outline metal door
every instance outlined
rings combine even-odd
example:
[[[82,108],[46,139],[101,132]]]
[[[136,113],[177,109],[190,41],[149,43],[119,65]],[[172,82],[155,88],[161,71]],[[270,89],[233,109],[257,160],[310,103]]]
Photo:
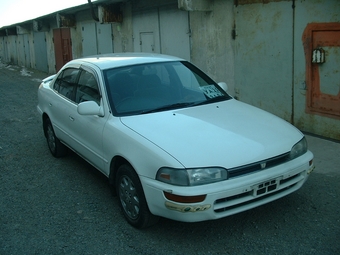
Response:
[[[28,34],[24,34],[23,42],[24,48],[25,62],[25,66],[31,68],[31,64],[30,49],[30,43]]]
[[[113,50],[112,29],[112,25],[110,24],[103,24],[97,23],[96,26],[97,42],[98,40],[97,50],[97,54],[102,54],[115,52]]]
[[[141,32],[140,35],[140,51],[143,52],[148,52],[153,53],[155,50],[155,46],[154,33],[152,32]]]
[[[133,20],[133,29],[134,47],[134,51],[137,52],[161,53],[160,37],[159,33],[160,27],[159,29],[158,9],[153,9],[145,11],[142,12],[134,13]]]
[[[134,13],[133,16],[133,25],[134,51],[139,52],[144,52],[159,53],[177,56],[185,59],[190,60],[190,39],[188,15],[187,11],[178,10],[177,6],[170,6],[155,8]]]
[[[305,43],[306,63],[306,83],[309,88],[307,96],[307,109],[309,113],[314,113],[336,118],[340,118],[340,74],[339,70],[340,64],[340,23],[311,23],[306,28],[303,39]]]
[[[24,35],[18,35],[17,38],[17,47],[18,61],[18,65],[21,66],[25,66],[25,57],[24,40]]]
[[[321,0],[295,1],[282,1],[269,0],[266,4],[256,0],[249,0],[245,1],[238,1],[239,5],[235,7],[234,37],[235,41],[235,96],[241,100],[273,113],[278,116],[285,119],[304,131],[331,138],[340,139],[340,75],[339,71],[340,61],[340,53],[339,49],[340,39],[340,25],[338,17],[340,10],[340,2],[336,0],[319,1]],[[312,63],[312,54],[324,54],[325,61]]]
[[[35,32],[34,35],[34,41],[35,61],[35,65],[36,69],[43,71],[47,73],[49,72],[47,57],[47,48],[45,32]]]
[[[7,62],[7,51],[6,42],[5,38],[7,37],[2,36],[4,37],[0,37],[0,61],[3,62]]]
[[[288,121],[292,121],[292,67],[293,57],[292,53],[293,37],[293,26],[291,2],[280,2],[264,4],[248,4],[237,6],[236,17],[235,58],[235,94],[238,99],[245,102],[261,108],[283,118]]]
[[[180,57],[190,61],[190,33],[188,12],[179,10],[175,8],[164,7],[159,9],[160,23],[161,52],[164,54],[172,55]]]
[[[112,26],[111,24],[89,23],[84,23],[82,26],[82,40],[83,52],[83,56],[88,56],[100,54],[111,53],[113,52]]]
[[[56,65],[56,71],[59,71],[63,65],[64,65],[71,60],[72,60],[72,54],[71,37],[70,28],[58,28],[60,29],[55,29],[53,30],[54,40],[54,46]]]
[[[82,24],[82,40],[83,56],[88,56],[97,54],[97,44],[96,31],[96,27],[95,23],[86,23]]]

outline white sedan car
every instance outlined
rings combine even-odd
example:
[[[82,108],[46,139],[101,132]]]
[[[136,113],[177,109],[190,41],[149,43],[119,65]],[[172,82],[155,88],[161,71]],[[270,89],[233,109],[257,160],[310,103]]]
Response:
[[[227,84],[215,82],[191,63],[178,58],[163,55],[134,53],[102,55],[70,61],[56,75],[46,78],[39,87],[37,108],[42,118],[43,128],[49,149],[53,156],[58,157],[64,156],[68,148],[72,149],[109,178],[110,184],[117,195],[125,217],[130,224],[137,228],[143,228],[155,223],[160,216],[179,221],[194,222],[221,218],[244,211],[280,198],[297,190],[304,184],[314,167],[312,154],[307,148],[306,140],[301,132],[285,121],[266,112],[236,100],[226,93]]]

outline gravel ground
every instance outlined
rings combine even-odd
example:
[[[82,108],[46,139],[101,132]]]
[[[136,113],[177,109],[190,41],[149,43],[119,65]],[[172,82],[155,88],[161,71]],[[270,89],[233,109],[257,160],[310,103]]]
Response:
[[[126,223],[119,209],[116,198],[111,197],[107,179],[83,160],[73,153],[62,159],[55,159],[50,155],[43,135],[40,118],[36,110],[37,98],[37,89],[41,80],[46,74],[0,63],[0,205],[0,254],[168,254],[322,254],[340,254],[340,156],[340,144],[318,138],[307,136],[311,148],[315,155],[316,170],[311,175],[307,183],[297,192],[279,200],[252,210],[219,220],[197,223],[183,223],[162,219],[157,225],[141,231],[133,228]]]

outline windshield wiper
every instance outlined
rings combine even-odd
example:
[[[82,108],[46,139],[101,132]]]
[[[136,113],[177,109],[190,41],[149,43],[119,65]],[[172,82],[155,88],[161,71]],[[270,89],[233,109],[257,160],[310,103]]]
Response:
[[[188,107],[196,104],[192,102],[180,102],[182,103],[177,103],[166,105],[159,107],[153,109],[147,110],[142,111],[141,114],[144,114],[157,112],[169,110],[177,109],[185,107]]]
[[[163,111],[176,109],[194,106],[197,106],[211,103],[218,102],[230,99],[230,97],[226,96],[222,95],[224,96],[213,97],[215,98],[210,98],[206,100],[197,102],[183,102],[166,105],[148,110],[144,110],[139,113],[141,114],[145,114]]]
[[[192,104],[192,106],[196,106],[201,105],[212,103],[218,102],[230,99],[230,97],[223,95],[224,96],[219,96],[207,99],[207,100],[199,102]]]

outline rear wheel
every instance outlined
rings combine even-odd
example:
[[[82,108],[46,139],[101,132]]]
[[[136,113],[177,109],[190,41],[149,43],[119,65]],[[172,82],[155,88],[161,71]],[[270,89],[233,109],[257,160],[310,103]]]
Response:
[[[66,155],[67,153],[67,147],[63,144],[60,141],[55,135],[53,127],[51,121],[48,119],[47,118],[44,124],[44,129],[45,135],[49,149],[51,153],[54,157],[61,157]]]
[[[157,223],[158,217],[151,214],[148,207],[143,190],[143,189],[138,176],[130,165],[125,164],[119,167],[117,174],[116,183],[117,194],[122,211],[129,224],[137,228],[145,228]]]

